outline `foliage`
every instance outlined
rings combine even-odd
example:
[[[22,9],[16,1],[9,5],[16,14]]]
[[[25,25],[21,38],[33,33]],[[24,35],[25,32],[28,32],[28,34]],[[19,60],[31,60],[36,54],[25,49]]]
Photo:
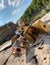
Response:
[[[50,8],[48,9],[45,8],[47,7],[46,6],[50,4],[50,0],[32,0],[32,1],[31,5],[27,8],[24,14],[21,18],[25,19],[24,20],[24,22],[28,22],[32,20],[33,20],[34,17],[39,13],[40,13],[40,11],[44,10],[43,9],[46,9],[47,12],[48,11],[50,11]]]

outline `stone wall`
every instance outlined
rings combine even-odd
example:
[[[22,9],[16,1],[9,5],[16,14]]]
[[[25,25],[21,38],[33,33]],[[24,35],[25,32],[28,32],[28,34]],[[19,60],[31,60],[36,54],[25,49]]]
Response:
[[[5,26],[0,27],[0,45],[1,43],[1,42],[6,41],[10,39],[11,39],[11,37],[15,34],[16,26],[14,23],[10,22],[9,23],[4,25]]]

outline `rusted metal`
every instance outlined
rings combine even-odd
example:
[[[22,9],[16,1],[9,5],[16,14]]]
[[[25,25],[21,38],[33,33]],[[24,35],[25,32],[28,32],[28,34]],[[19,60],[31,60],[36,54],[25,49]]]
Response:
[[[26,38],[32,43],[34,43],[36,40],[38,36],[38,32],[31,26],[29,26],[25,29],[24,33],[23,33]]]
[[[36,22],[32,24],[32,27],[35,28],[38,32],[43,33],[50,33],[50,29],[49,28],[43,21],[39,20],[38,21],[34,21]]]

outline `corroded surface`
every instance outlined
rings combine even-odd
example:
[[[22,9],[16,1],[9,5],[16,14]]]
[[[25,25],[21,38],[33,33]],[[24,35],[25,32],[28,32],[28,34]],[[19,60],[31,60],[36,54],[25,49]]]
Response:
[[[18,56],[14,57],[16,56],[12,55],[11,47],[7,49],[2,51],[1,53],[0,51],[0,65],[50,65],[50,34],[39,34],[39,36],[36,41],[33,45],[32,48],[31,46],[29,50],[24,50],[22,54],[23,55]],[[47,21],[50,21],[50,17],[49,13],[50,15],[50,11],[46,16],[46,19],[44,16],[43,20],[45,21],[49,20]],[[8,41],[6,44],[9,43]],[[48,16],[49,14],[49,18]],[[48,18],[47,19],[47,17],[48,17]],[[0,45],[0,47],[1,47],[1,46]],[[27,53],[26,54],[26,52],[27,52]]]
[[[50,35],[45,34],[41,34],[37,39],[35,43],[27,52],[27,53],[26,55],[26,50],[23,51],[22,55],[18,56],[15,57],[15,56],[10,53],[12,53],[11,48],[8,48],[8,49],[1,52],[0,53],[0,65],[50,65]]]

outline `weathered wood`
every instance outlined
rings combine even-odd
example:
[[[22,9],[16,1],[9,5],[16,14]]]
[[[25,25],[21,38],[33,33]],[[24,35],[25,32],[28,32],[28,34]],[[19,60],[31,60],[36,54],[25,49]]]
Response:
[[[30,48],[26,57],[26,52],[24,53],[20,57],[14,57],[13,55],[11,55],[11,48],[8,49],[1,52],[0,52],[0,65],[50,65],[50,35],[44,34],[44,35],[42,35],[40,34],[39,38],[37,39],[37,41],[34,43],[37,44],[37,42],[39,42],[42,39],[44,40],[44,44],[42,46],[40,42],[38,45],[32,48]],[[36,58],[37,58],[38,61],[38,63],[35,64],[35,58],[34,58],[35,56],[37,56]],[[29,63],[26,63],[26,60],[28,60]],[[34,57],[32,58],[32,57]],[[26,59],[26,58],[28,58]],[[30,60],[31,59],[31,61]],[[30,61],[30,62],[29,61]]]
[[[0,46],[0,52],[6,48],[11,46],[12,44],[11,45],[11,40],[9,41],[4,44]]]
[[[14,57],[16,56],[12,55],[11,55],[6,64],[7,65],[25,65],[26,63],[26,50],[23,50],[23,51],[22,55]]]
[[[10,56],[12,52],[10,47],[9,49],[8,49],[5,51],[0,52],[0,65],[4,65],[4,64],[9,57],[10,57]]]

